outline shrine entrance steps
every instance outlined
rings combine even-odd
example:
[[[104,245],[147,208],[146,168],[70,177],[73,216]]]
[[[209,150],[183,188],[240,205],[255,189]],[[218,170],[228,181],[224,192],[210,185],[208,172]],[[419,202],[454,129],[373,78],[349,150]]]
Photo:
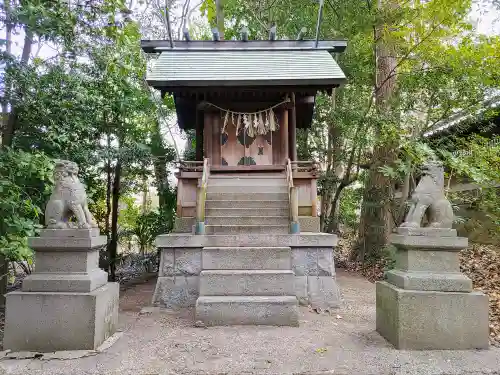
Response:
[[[271,234],[289,234],[289,199],[288,188],[284,174],[273,174],[268,176],[234,175],[211,176],[208,182],[206,206],[206,234],[237,234],[248,233]]]
[[[231,234],[236,235],[222,247],[204,247],[202,253],[202,270],[199,281],[199,297],[196,303],[196,320],[207,326],[222,325],[265,325],[298,326],[298,301],[294,291],[294,275],[291,264],[291,247],[242,247],[237,235],[262,234],[289,234],[289,211],[288,188],[284,174],[269,176],[211,176],[208,183],[206,209],[206,234],[219,235]]]

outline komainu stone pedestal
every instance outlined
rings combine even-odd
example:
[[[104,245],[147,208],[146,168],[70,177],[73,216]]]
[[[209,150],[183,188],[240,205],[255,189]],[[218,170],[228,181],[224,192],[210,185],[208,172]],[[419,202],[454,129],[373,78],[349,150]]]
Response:
[[[457,237],[454,229],[415,228],[398,228],[398,234],[392,235],[391,242],[397,249],[395,269],[388,272],[385,281],[376,283],[376,330],[398,349],[419,349],[423,350],[444,349],[480,349],[487,348],[489,344],[488,297],[482,293],[473,291],[471,279],[460,273],[459,258],[459,251],[467,247],[467,238]]]
[[[106,237],[99,235],[98,229],[43,229],[40,237],[29,238],[29,245],[35,250],[35,272],[23,281],[22,290],[9,293],[6,300],[6,318],[4,340],[4,349],[15,351],[32,351],[47,352],[63,350],[94,350],[115,332],[118,316],[119,287],[117,283],[107,283],[107,273],[98,268],[99,251],[106,243]]]

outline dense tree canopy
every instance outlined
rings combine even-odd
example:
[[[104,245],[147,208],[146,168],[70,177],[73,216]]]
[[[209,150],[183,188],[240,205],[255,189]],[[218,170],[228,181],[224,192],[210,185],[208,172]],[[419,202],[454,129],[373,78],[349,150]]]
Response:
[[[49,2],[34,0],[5,0],[2,5],[3,45],[2,107],[4,115],[0,164],[0,247],[7,260],[25,262],[31,258],[25,239],[36,232],[43,217],[43,206],[51,187],[51,172],[54,159],[67,158],[79,163],[100,228],[109,237],[107,266],[113,279],[118,245],[135,237],[142,251],[150,250],[153,237],[172,228],[176,192],[169,181],[171,161],[179,157],[191,158],[195,140],[189,133],[185,153],[179,144],[172,97],[162,98],[148,87],[144,80],[148,62],[138,46],[141,38],[168,38],[164,2],[153,0],[95,0],[79,2]],[[428,142],[424,134],[458,112],[474,114],[500,85],[500,41],[498,36],[478,35],[468,18],[473,4],[470,0],[399,1],[395,0],[353,2],[326,0],[319,38],[347,38],[348,50],[335,56],[348,78],[348,84],[327,95],[318,95],[312,129],[298,133],[299,158],[319,160],[322,171],[318,192],[322,200],[322,230],[330,232],[338,231],[341,224],[359,229],[360,245],[356,254],[362,260],[379,256],[392,227],[400,223],[405,208],[404,199],[395,200],[395,191],[399,189],[404,197],[409,196],[421,162],[428,157],[441,157],[454,175],[466,175],[486,187],[484,181],[499,180],[497,163],[484,140],[476,138],[461,146],[474,149],[474,157],[454,153],[446,147]],[[248,27],[250,39],[267,39],[270,25],[277,25],[278,38],[294,39],[302,27],[307,27],[306,38],[315,38],[318,4],[309,0],[205,0],[194,3],[179,0],[169,2],[173,37],[180,40],[184,27],[196,38],[209,38],[209,26],[217,25],[226,39],[238,38],[242,27]],[[497,190],[485,190],[474,201],[493,215],[499,210],[494,198]],[[133,194],[143,194],[153,184],[159,195],[158,210],[131,198]]]
[[[3,253],[10,260],[28,260],[31,252],[26,247],[26,236],[35,234],[43,217],[43,208],[51,187],[51,171],[54,159],[71,159],[79,164],[83,181],[87,186],[92,208],[104,233],[109,237],[107,265],[113,280],[119,237],[118,220],[121,198],[140,192],[155,184],[162,199],[156,214],[165,232],[172,221],[174,202],[172,189],[168,183],[168,165],[175,157],[173,149],[166,144],[159,125],[169,110],[158,97],[153,95],[145,82],[146,62],[139,45],[141,35],[138,23],[131,20],[129,11],[122,0],[75,2],[6,1],[3,9],[7,48],[1,56],[4,68],[2,104],[11,111],[2,129],[2,166],[0,199],[2,203],[2,224],[0,228],[0,240]],[[23,50],[17,55],[11,46],[15,35],[24,35]],[[34,49],[39,47],[51,52],[46,56],[37,55]],[[150,217],[153,213],[143,212]]]
[[[424,159],[438,155],[442,158],[451,156],[430,145],[422,135],[458,112],[473,113],[480,108],[485,98],[491,97],[500,85],[500,40],[498,36],[479,35],[473,28],[469,17],[472,7],[478,5],[468,0],[439,0],[410,2],[395,0],[356,2],[326,0],[320,31],[320,38],[347,38],[348,46],[346,52],[335,56],[348,78],[348,84],[336,90],[331,97],[319,96],[316,105],[316,113],[312,129],[306,133],[298,134],[300,159],[313,158],[321,162],[323,169],[319,192],[322,199],[322,230],[336,231],[343,218],[339,210],[339,200],[357,198],[362,207],[359,226],[360,244],[358,256],[362,259],[376,257],[385,245],[392,227],[400,223],[405,210],[404,199],[394,200],[395,186],[401,190],[404,198],[410,194],[411,183],[417,176],[419,165]],[[226,39],[237,38],[243,25],[248,28],[251,39],[266,39],[270,25],[276,25],[279,37],[293,39],[304,26],[308,31],[306,37],[314,38],[319,4],[312,1],[252,1],[224,0],[222,13],[215,0],[204,0],[201,9],[211,25],[221,27],[220,18],[224,18],[224,31]],[[363,194],[353,194],[345,187],[362,187]]]

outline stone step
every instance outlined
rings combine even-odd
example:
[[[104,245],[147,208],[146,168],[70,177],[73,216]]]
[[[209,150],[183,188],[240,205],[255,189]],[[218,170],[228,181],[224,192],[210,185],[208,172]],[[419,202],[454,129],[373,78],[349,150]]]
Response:
[[[194,236],[191,234],[183,233],[167,234],[158,236],[156,240],[156,246],[160,248],[173,247],[177,248],[190,247],[238,247],[242,246],[247,247],[281,247],[285,246],[296,247],[333,247],[337,245],[337,236],[332,234],[320,233],[310,233],[304,232],[300,234],[271,234],[267,233],[257,234],[253,233],[235,234],[225,234],[198,236]]]
[[[241,177],[233,178],[214,178],[210,177],[208,180],[208,187],[217,186],[287,186],[286,179],[282,177],[272,178],[258,178],[254,177],[248,178],[239,178]]]
[[[202,296],[197,299],[195,317],[196,321],[201,321],[207,326],[248,325],[299,326],[298,299],[294,296]]]
[[[233,209],[240,208],[252,208],[256,209],[265,208],[271,209],[272,208],[282,208],[288,211],[289,207],[289,201],[287,196],[287,199],[281,200],[240,200],[238,201],[221,198],[223,199],[206,199],[206,209],[219,208],[229,208]]]
[[[288,217],[289,213],[288,207],[280,208],[267,208],[261,207],[263,208],[206,208],[206,217],[215,216],[223,216],[236,217],[234,216],[245,217],[259,216],[263,217],[284,216]]]
[[[252,193],[284,193],[288,194],[288,187],[283,185],[267,186],[240,185],[224,186],[217,186],[209,185],[207,191],[209,193],[245,193],[243,194]]]
[[[206,225],[205,229],[207,234],[272,234],[285,234],[289,233],[289,225]]]
[[[265,270],[269,269],[284,270],[291,270],[291,247],[204,247],[202,253],[202,269],[207,270],[247,270],[258,269]]]
[[[200,273],[199,286],[199,290],[200,296],[279,296],[294,295],[294,273],[290,270],[205,270]]]
[[[206,216],[206,223],[209,225],[289,225],[289,218],[286,216],[222,216]]]
[[[284,171],[276,173],[257,172],[253,172],[249,174],[231,173],[211,173],[209,179],[209,180],[232,179],[246,179],[250,180],[259,179],[286,179],[286,175]]]
[[[244,201],[242,200],[251,201],[276,200],[288,200],[290,195],[286,192],[250,192],[246,193],[240,192],[213,192],[207,191],[207,200],[229,200]]]

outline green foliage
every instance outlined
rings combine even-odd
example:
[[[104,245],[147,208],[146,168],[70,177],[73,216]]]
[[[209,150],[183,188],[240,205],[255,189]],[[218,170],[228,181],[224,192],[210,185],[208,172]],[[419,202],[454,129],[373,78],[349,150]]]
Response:
[[[0,150],[0,248],[3,255],[10,261],[21,261],[31,259],[32,252],[27,245],[27,237],[35,235],[40,226],[43,215],[41,208],[50,193],[52,185],[52,171],[53,165],[50,159],[42,153],[31,153],[4,148]]]
[[[325,1],[323,20],[320,29],[320,38],[327,39],[340,37],[348,39],[346,52],[334,55],[348,78],[348,84],[335,90],[333,97],[317,96],[313,125],[309,132],[298,132],[298,159],[314,159],[321,163],[322,171],[318,185],[322,201],[323,223],[335,222],[335,217],[343,215],[336,213],[337,198],[342,201],[343,189],[361,178],[360,170],[367,168],[387,177],[387,185],[404,184],[419,174],[418,168],[424,160],[443,156],[434,148],[429,146],[422,137],[429,130],[458,111],[468,114],[476,111],[487,96],[499,86],[500,56],[500,38],[477,35],[468,20],[472,4],[471,0],[436,0],[416,2],[399,1],[375,2],[349,2],[338,0]],[[317,3],[303,0],[282,1],[266,0],[229,0],[224,2],[226,40],[238,36],[242,25],[248,26],[251,39],[266,39],[271,24],[277,24],[278,38],[293,39],[301,27],[308,28],[306,38],[314,38],[318,7]],[[380,100],[381,86],[380,75],[383,64],[377,64],[376,54],[384,46],[390,49],[394,58],[394,70],[383,72],[394,83],[388,103]],[[209,22],[213,22],[215,9],[213,0],[206,0],[203,10]],[[366,192],[373,191],[375,178],[364,181]],[[384,209],[396,203],[392,196],[388,196]],[[386,151],[382,158],[374,155],[374,150]],[[367,216],[368,225],[373,221]]]
[[[187,140],[185,148],[183,154],[183,160],[190,161],[195,161],[196,159],[196,141],[195,132],[192,130],[186,130]]]
[[[362,188],[347,188],[342,191],[339,202],[339,219],[340,223],[346,226],[347,228],[356,230],[358,226],[359,222],[359,213],[361,206],[362,192]]]
[[[215,27],[216,25],[216,10],[215,1],[213,0],[204,0],[201,5],[200,10],[201,14],[207,18],[211,27]]]
[[[145,208],[138,205],[133,197],[122,197],[122,203],[123,207],[120,211],[118,220],[119,228],[120,243],[125,248],[136,245],[142,254],[149,252],[153,248],[155,239],[158,235],[172,231],[174,215],[173,209],[157,209],[151,210],[148,204]]]
[[[81,180],[86,184],[91,209],[95,214],[102,231],[114,238],[110,224],[113,208],[120,204],[120,196],[142,190],[145,178],[151,175],[151,169],[164,171],[174,156],[171,148],[162,144],[158,128],[159,104],[153,99],[145,80],[146,62],[140,48],[140,36],[138,24],[130,20],[123,0],[101,0],[77,6],[71,2],[49,2],[30,0],[21,2],[12,2],[7,19],[16,32],[23,29],[26,35],[24,49],[29,52],[33,41],[49,42],[59,52],[49,59],[35,58],[22,61],[16,56],[0,55],[2,62],[7,63],[4,80],[9,88],[4,98],[16,112],[14,129],[3,128],[4,136],[8,130],[12,139],[12,150],[0,149],[1,153],[12,153],[17,156],[1,161],[1,168],[27,181],[19,181],[1,177],[2,194],[8,193],[2,203],[2,219],[1,246],[11,259],[23,257],[27,248],[26,237],[35,234],[41,211],[51,187],[50,178],[43,175],[42,161],[50,166],[52,159],[62,158],[73,160],[80,165]],[[169,174],[163,173],[157,180],[160,194],[168,196],[171,190],[165,182]],[[24,160],[28,157],[34,169],[38,168],[38,174],[25,166]],[[154,164],[152,154],[161,155]]]
[[[482,215],[474,214],[466,219],[465,226],[471,232],[483,226],[483,234],[494,243],[500,241],[500,191],[498,187],[500,183],[500,144],[498,136],[489,139],[476,135],[463,139],[455,139],[455,151],[441,149],[440,152],[449,170],[448,178],[456,181],[471,182],[478,186],[477,190],[461,192],[450,192],[449,196],[451,200],[471,211]]]

